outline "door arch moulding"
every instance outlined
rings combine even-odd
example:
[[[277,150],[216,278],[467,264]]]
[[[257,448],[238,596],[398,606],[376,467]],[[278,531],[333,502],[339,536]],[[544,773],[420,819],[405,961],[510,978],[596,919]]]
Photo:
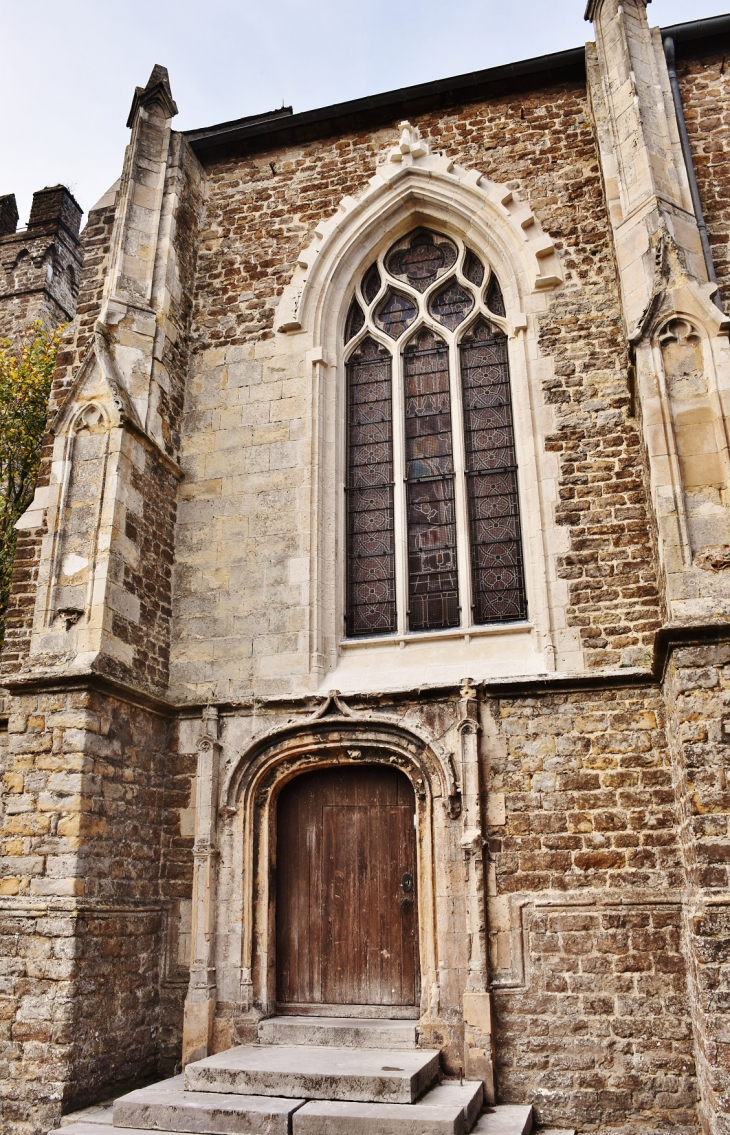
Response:
[[[453,758],[444,746],[427,739],[409,723],[387,716],[358,714],[330,695],[310,718],[268,731],[224,762],[224,747],[218,739],[218,715],[214,707],[207,707],[199,749],[198,776],[206,781],[195,790],[218,801],[213,809],[201,809],[196,825],[195,852],[215,877],[214,886],[200,890],[201,917],[193,917],[194,957],[200,956],[200,974],[191,977],[189,1015],[189,1060],[210,1044],[214,1019],[224,1003],[224,1014],[250,1024],[275,1009],[275,916],[270,866],[275,860],[276,806],[280,789],[301,773],[339,765],[383,764],[403,772],[413,788],[417,815],[418,906],[421,989],[421,1027],[427,1029],[439,1018],[443,984],[442,966],[458,968],[447,947],[447,928],[438,915],[438,894],[453,887],[455,902],[462,895],[461,826],[452,827],[461,810],[461,783],[455,776]],[[197,1016],[205,1016],[211,1027],[196,1024]],[[216,769],[220,769],[221,789],[217,789]],[[209,1008],[195,1007],[203,997]]]
[[[453,757],[441,743],[429,737],[413,722],[404,723],[400,718],[390,715],[361,714],[350,709],[334,691],[328,695],[324,703],[307,719],[282,726],[278,725],[256,737],[247,748],[229,760],[221,781],[220,802],[220,816],[235,814],[238,810],[238,800],[258,774],[258,770],[268,762],[271,751],[287,744],[303,747],[319,744],[319,738],[335,730],[346,735],[355,732],[359,737],[374,731],[391,739],[396,747],[405,740],[411,751],[420,754],[424,775],[439,786],[439,791],[433,793],[436,798],[440,797],[452,818],[459,817],[461,809],[461,786],[455,770]],[[327,712],[333,707],[336,713]]]
[[[421,971],[421,1017],[437,1016],[440,996],[437,905],[435,882],[435,864],[445,854],[439,832],[457,815],[459,794],[450,760],[443,753],[440,760],[423,738],[401,723],[382,718],[352,717],[338,713],[272,731],[257,740],[238,760],[221,793],[220,832],[217,842],[220,868],[232,867],[236,896],[233,915],[226,930],[230,939],[239,934],[238,960],[241,987],[237,999],[241,1012],[260,1016],[274,1010],[275,996],[273,957],[275,930],[269,866],[275,856],[276,804],[280,790],[299,774],[333,766],[383,763],[404,773],[414,789],[417,816],[419,924]],[[443,810],[435,806],[439,799],[445,804]]]

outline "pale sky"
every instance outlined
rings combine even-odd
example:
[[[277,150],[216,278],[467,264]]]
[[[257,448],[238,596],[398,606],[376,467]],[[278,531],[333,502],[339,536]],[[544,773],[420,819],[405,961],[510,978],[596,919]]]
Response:
[[[16,192],[21,224],[26,224],[33,190],[61,182],[69,186],[86,211],[119,176],[128,135],[125,125],[135,85],[144,85],[155,62],[167,66],[179,113],[173,124],[178,129],[198,128],[288,105],[300,111],[574,47],[591,38],[591,27],[583,21],[584,0],[349,0],[123,0],[0,0],[0,193]],[[649,9],[651,23],[663,26],[729,12],[730,0],[654,0]]]

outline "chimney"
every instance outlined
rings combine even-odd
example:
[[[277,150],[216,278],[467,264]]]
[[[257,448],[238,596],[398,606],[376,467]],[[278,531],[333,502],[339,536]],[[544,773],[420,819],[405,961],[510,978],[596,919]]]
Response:
[[[79,233],[82,210],[66,186],[58,185],[53,187],[47,187],[34,193],[30,217],[28,224],[29,231],[35,228],[50,226],[57,228],[61,223],[76,237]]]
[[[15,233],[19,216],[15,196],[14,194],[0,196],[0,236],[3,236]]]

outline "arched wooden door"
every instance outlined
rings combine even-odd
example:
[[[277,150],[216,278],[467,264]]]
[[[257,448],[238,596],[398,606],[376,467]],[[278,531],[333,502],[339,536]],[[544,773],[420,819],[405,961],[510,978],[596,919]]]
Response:
[[[349,1015],[418,1016],[419,970],[416,874],[415,801],[411,784],[401,772],[385,765],[339,766],[298,776],[281,791],[277,814],[276,891],[277,999],[280,1011]]]

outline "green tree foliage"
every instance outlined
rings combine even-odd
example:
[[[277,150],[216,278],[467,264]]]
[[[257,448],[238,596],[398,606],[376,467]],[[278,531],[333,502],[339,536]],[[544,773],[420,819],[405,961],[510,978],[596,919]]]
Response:
[[[0,645],[4,636],[6,610],[8,601],[17,533],[13,526],[32,501],[39,468],[41,442],[45,429],[52,378],[63,328],[48,329],[39,322],[16,351],[9,340],[0,340]]]

